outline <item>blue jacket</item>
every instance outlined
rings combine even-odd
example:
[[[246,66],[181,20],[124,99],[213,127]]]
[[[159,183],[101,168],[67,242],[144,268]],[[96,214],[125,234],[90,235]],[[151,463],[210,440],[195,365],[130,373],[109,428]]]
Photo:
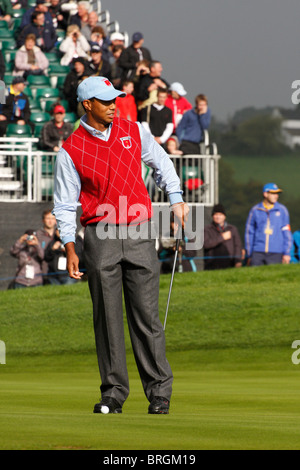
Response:
[[[295,231],[293,235],[293,241],[290,256],[291,254],[291,263],[299,263],[300,259],[300,230],[296,231]]]
[[[277,202],[275,203],[273,208],[267,211],[262,202],[253,207],[249,213],[246,224],[245,235],[245,246],[247,254],[250,258],[253,252],[276,253],[281,253],[284,255],[290,255],[292,244],[292,237],[290,227],[289,214],[287,208],[283,205]]]
[[[196,109],[191,109],[183,114],[183,116],[178,125],[176,130],[176,134],[180,142],[183,140],[195,143],[201,143],[203,135],[202,129],[208,129],[211,119],[211,112],[209,108],[205,114],[200,115],[194,110]]]

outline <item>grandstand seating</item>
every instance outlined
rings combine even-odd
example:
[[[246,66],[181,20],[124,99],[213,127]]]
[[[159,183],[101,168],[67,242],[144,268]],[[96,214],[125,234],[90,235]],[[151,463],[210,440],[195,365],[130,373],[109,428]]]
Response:
[[[6,132],[6,136],[9,137],[19,136],[20,137],[31,137],[32,135],[32,131],[30,126],[28,125],[21,125],[13,123],[9,123],[7,126]]]

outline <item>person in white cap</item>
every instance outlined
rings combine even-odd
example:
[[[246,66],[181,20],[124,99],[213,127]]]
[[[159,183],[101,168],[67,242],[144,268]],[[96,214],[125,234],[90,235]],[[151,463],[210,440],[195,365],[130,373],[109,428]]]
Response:
[[[136,361],[145,394],[149,401],[148,414],[168,414],[172,389],[173,375],[165,354],[165,337],[158,310],[159,278],[160,267],[151,230],[152,204],[141,175],[141,159],[155,170],[157,184],[168,194],[171,206],[178,224],[184,225],[189,211],[188,206],[183,202],[179,179],[172,163],[165,151],[141,125],[115,116],[116,98],[125,96],[124,92],[115,89],[106,77],[89,77],[81,82],[77,89],[77,98],[87,112],[81,119],[79,127],[63,145],[57,155],[55,170],[54,210],[61,238],[67,251],[67,268],[71,278],[80,279],[82,275],[79,271],[79,261],[75,251],[76,211],[80,201],[82,209],[81,223],[85,228],[84,244],[85,262],[93,305],[95,338],[101,381],[101,401],[94,406],[94,413],[120,413],[129,391],[123,323],[122,288],[124,294],[129,330]]]
[[[192,108],[192,104],[184,97],[187,93],[182,84],[178,82],[175,82],[171,84],[169,89],[170,93],[167,98],[165,105],[172,110],[173,115],[173,119],[174,129],[177,127],[184,113]]]

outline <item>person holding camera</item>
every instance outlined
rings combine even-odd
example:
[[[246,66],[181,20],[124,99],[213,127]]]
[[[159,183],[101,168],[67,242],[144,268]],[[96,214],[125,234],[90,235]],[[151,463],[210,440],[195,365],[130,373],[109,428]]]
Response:
[[[88,59],[88,53],[91,47],[86,38],[82,35],[78,25],[72,24],[67,27],[66,37],[61,43],[59,47],[60,52],[64,54],[60,60],[61,65],[70,65],[74,58],[82,57]]]
[[[43,285],[42,270],[42,263],[44,256],[44,252],[37,238],[35,230],[27,230],[15,243],[10,250],[10,254],[18,259],[14,288],[34,287]]]

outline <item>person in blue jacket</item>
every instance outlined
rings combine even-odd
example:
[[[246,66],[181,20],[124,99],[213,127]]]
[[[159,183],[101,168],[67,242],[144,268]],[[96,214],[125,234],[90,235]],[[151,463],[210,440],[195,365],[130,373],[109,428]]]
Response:
[[[204,134],[204,130],[207,130],[211,121],[211,112],[208,106],[207,96],[200,94],[195,97],[195,108],[185,112],[176,129],[176,134],[180,143],[180,149],[185,155],[200,154],[200,143],[203,139]]]
[[[286,207],[278,202],[279,194],[283,191],[274,183],[266,183],[263,188],[263,201],[253,207],[250,211],[247,219],[245,233],[245,246],[248,259],[251,259],[250,264],[254,266],[274,264],[290,264],[290,255],[292,244],[292,236],[290,226],[289,213]]]
[[[293,233],[293,241],[291,251],[291,260],[290,262],[294,264],[300,262],[300,230],[298,230]]]

